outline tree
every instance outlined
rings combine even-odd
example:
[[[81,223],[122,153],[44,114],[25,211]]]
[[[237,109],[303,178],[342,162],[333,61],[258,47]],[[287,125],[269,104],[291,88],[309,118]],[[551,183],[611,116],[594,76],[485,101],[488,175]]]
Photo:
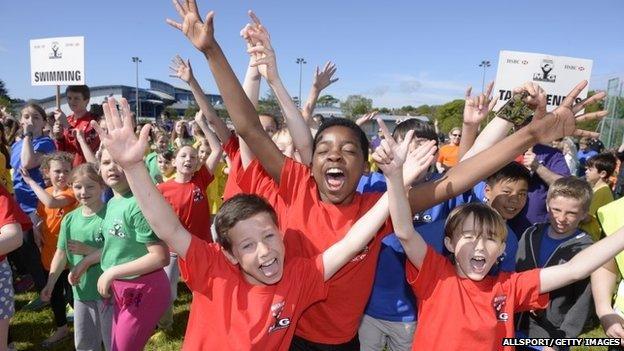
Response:
[[[317,99],[317,106],[322,107],[331,107],[340,102],[340,100],[336,98],[331,95],[323,95]]]
[[[375,111],[376,109],[379,113],[384,114],[391,114],[393,113],[391,109],[384,107],[380,107],[382,108],[376,108]]]
[[[258,103],[258,114],[266,114],[271,115],[277,117],[281,117],[281,110],[279,106],[279,103],[273,91],[269,90],[264,98],[260,99]]]
[[[372,109],[372,100],[364,97],[360,95],[351,95],[346,98],[346,100],[340,104],[340,108],[345,115],[350,118],[370,112]]]
[[[0,97],[3,97],[8,99],[11,100],[11,99],[8,93],[8,90],[6,89],[4,81],[0,79]]]
[[[191,103],[184,112],[184,119],[194,119],[195,114],[199,111],[199,109],[195,103]]]
[[[448,133],[452,128],[462,126],[464,103],[464,99],[457,99],[436,108],[434,116],[439,122],[439,127],[440,131],[444,133]]]

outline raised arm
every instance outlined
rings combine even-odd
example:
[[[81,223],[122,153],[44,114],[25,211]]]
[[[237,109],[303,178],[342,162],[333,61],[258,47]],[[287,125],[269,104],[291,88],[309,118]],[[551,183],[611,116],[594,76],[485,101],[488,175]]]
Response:
[[[624,250],[624,226],[617,231],[617,232],[602,239],[575,255],[572,259],[565,263],[559,265],[547,267],[540,271],[540,293],[544,293],[552,291],[587,277],[622,251]]]
[[[104,131],[93,121],[92,125],[98,133],[102,142],[116,163],[123,168],[131,189],[144,216],[157,236],[162,240],[175,252],[183,258],[185,257],[191,240],[191,235],[181,224],[177,216],[171,207],[154,185],[151,179],[143,161],[144,151],[148,145],[149,125],[144,126],[141,131],[138,140],[133,129],[130,108],[125,98],[121,100],[121,111],[123,122],[117,109],[115,100],[109,98],[108,103],[103,104],[104,112],[108,131]]]
[[[605,116],[607,112],[602,111],[575,116],[585,105],[584,101],[575,104],[574,100],[586,85],[588,81],[581,81],[567,96],[563,103],[555,110],[549,113],[545,113],[545,97],[539,101],[543,108],[538,108],[531,123],[493,146],[472,157],[468,158],[449,170],[441,179],[416,186],[410,190],[409,199],[413,214],[456,196],[467,190],[479,181],[483,180],[535,144],[540,143],[544,144],[562,137],[571,135],[582,136],[595,134],[577,128],[575,123]]]
[[[47,192],[35,181],[31,178],[27,169],[21,167],[20,172],[25,183],[29,185],[39,200],[45,207],[50,208],[61,208],[66,206],[70,204],[76,200],[66,196],[60,196],[56,197]]]
[[[257,40],[257,44],[249,49],[254,59],[253,66],[257,66],[261,75],[266,79],[269,85],[275,93],[277,99],[285,118],[286,124],[292,137],[293,143],[301,158],[302,163],[310,165],[312,158],[312,136],[308,125],[283,84],[278,72],[275,53],[271,45],[268,33],[265,28],[259,25],[259,30],[255,30],[252,26],[249,33],[251,37]]]
[[[493,108],[498,100],[497,99],[491,100],[491,93],[493,86],[493,82],[490,82],[487,87],[486,91],[475,97],[471,97],[472,86],[466,90],[465,98],[465,102],[463,114],[462,135],[459,146],[459,158],[462,159],[463,157],[473,145],[478,133],[480,123],[486,118],[488,114]]]
[[[209,12],[204,23],[200,20],[195,0],[188,0],[184,6],[174,0],[173,3],[182,19],[182,24],[167,18],[167,22],[173,27],[183,32],[192,44],[205,55],[227,109],[238,133],[248,145],[254,145],[254,153],[270,176],[277,181],[279,181],[282,168],[285,158],[263,129],[255,110],[242,88],[220,47],[214,38],[213,23],[214,12]]]
[[[195,118],[196,123],[200,128],[204,134],[211,150],[209,155],[205,162],[205,165],[211,174],[214,174],[215,169],[218,163],[221,158],[223,151],[222,147],[214,132],[210,128],[204,117],[203,110],[201,110],[196,113]]]
[[[84,137],[84,131],[80,129],[76,128],[78,129],[74,129],[74,133],[80,147],[87,163],[96,164],[98,163],[94,153]]]
[[[606,264],[599,268],[591,274],[591,286],[596,314],[600,321],[606,336],[614,338],[624,338],[624,319],[612,308],[612,297],[616,287],[618,275],[615,260],[609,260]]]
[[[32,169],[40,166],[42,161],[42,154],[35,152],[34,148],[32,144],[33,138],[33,127],[32,123],[24,125],[24,132],[23,143],[20,156],[21,166],[27,169]]]
[[[189,60],[185,61],[177,55],[172,60],[172,66],[169,66],[173,73],[172,76],[176,77],[187,83],[191,89],[193,96],[199,107],[208,121],[213,127],[216,134],[219,139],[225,145],[231,136],[231,134],[225,123],[218,116],[212,105],[194,76],[191,65]]]
[[[340,78],[332,78],[337,69],[334,63],[330,61],[328,61],[322,70],[317,66],[310,92],[301,113],[306,123],[310,126],[312,115],[321,92],[330,85],[336,82]]]

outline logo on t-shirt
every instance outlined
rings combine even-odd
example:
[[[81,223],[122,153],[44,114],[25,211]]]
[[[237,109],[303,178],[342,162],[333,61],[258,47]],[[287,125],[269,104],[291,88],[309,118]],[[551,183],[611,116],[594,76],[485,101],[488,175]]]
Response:
[[[271,312],[275,320],[272,326],[270,326],[268,332],[271,333],[278,330],[284,329],[289,327],[291,322],[290,318],[287,317],[283,318],[281,316],[285,304],[284,300],[279,302],[275,303],[271,306]]]
[[[193,202],[195,203],[199,202],[204,198],[203,196],[203,192],[196,186],[195,186],[192,193],[193,197]]]
[[[505,312],[504,311],[505,306],[507,297],[505,296],[507,295],[498,295],[500,296],[495,296],[492,302],[496,316],[498,321],[505,322],[509,319],[509,314]]]
[[[116,218],[113,222],[113,226],[109,230],[109,235],[116,236],[120,238],[125,238],[126,234],[123,231],[123,221]]]

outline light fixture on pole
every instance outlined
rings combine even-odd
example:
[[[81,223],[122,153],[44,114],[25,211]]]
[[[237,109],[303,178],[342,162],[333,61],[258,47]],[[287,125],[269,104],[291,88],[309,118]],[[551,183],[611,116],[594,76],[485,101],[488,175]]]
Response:
[[[135,100],[136,106],[135,110],[136,118],[138,119],[140,115],[140,111],[139,90],[139,82],[138,73],[139,63],[143,62],[141,61],[140,57],[132,57],[132,63],[133,61],[136,65],[136,81]]]
[[[299,88],[298,103],[298,107],[301,107],[301,100],[302,80],[302,66],[307,63],[304,58],[297,58],[296,60],[296,64],[298,64],[300,68],[299,83]]]
[[[486,69],[491,66],[491,62],[488,60],[482,60],[480,64],[479,63],[479,67],[483,67],[482,87],[481,93],[482,92],[484,92],[485,84],[485,79]]]

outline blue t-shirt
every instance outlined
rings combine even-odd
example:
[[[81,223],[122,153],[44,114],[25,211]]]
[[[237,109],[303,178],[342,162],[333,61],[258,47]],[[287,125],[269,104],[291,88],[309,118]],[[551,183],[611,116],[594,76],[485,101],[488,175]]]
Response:
[[[575,237],[579,232],[578,230],[574,233],[562,239],[555,239],[549,236],[548,233],[549,228],[547,225],[541,235],[539,256],[538,260],[539,268],[543,268],[546,264],[548,260],[558,247],[565,242],[570,239]]]
[[[37,206],[38,200],[34,192],[24,181],[19,170],[21,167],[21,155],[23,143],[23,139],[14,143],[11,148],[11,158],[10,162],[11,166],[14,171],[13,176],[14,194],[22,210],[28,214],[34,212]],[[44,136],[43,136],[32,139],[33,150],[38,153],[43,154],[50,153],[56,150],[55,145],[51,138]],[[41,186],[46,187],[41,173],[38,166],[28,170],[30,177]]]

